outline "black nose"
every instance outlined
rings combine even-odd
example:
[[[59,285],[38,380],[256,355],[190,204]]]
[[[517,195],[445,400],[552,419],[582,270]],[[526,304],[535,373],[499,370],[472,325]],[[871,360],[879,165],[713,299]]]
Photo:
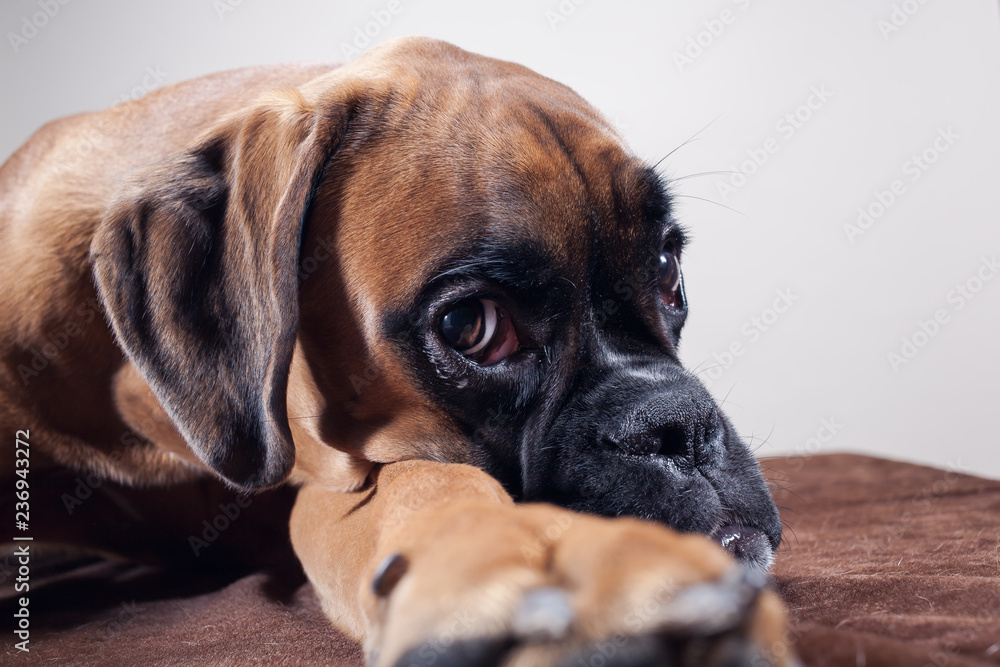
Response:
[[[605,427],[603,438],[605,445],[633,455],[657,455],[695,464],[710,450],[718,446],[723,436],[723,425],[715,404],[707,395],[693,394],[679,389],[658,393],[636,406],[631,407]]]

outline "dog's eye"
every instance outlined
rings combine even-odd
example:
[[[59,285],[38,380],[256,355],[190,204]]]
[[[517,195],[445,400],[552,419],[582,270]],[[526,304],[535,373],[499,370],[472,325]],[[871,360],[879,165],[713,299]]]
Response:
[[[457,350],[467,355],[472,355],[480,351],[488,345],[496,330],[498,306],[493,301],[481,299],[463,301],[456,307],[445,314],[441,324],[441,331],[448,343]]]
[[[683,289],[681,272],[678,259],[671,245],[667,244],[662,248],[659,259],[658,282],[661,301],[669,307],[683,310],[685,306],[685,299]]]
[[[447,343],[464,355],[473,359],[483,367],[498,363],[515,352],[519,345],[515,330],[506,311],[494,301],[487,299],[469,299],[459,303],[445,314],[441,321],[441,333]]]

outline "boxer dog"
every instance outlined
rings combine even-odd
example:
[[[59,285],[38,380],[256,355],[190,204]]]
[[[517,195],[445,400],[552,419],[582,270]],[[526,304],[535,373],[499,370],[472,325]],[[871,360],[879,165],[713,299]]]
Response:
[[[167,485],[210,474],[243,491],[261,491],[287,482],[299,488],[290,523],[291,542],[332,624],[364,644],[370,665],[436,665],[670,664],[687,665],[792,664],[782,642],[785,612],[760,579],[780,541],[780,521],[757,465],[707,390],[678,362],[677,348],[688,307],[680,265],[684,239],[664,183],[652,167],[634,156],[613,126],[571,90],[517,65],[471,54],[433,39],[407,38],[390,42],[344,66],[276,66],[233,71],[175,85],[118,106],[49,123],[0,169],[0,329],[0,423],[7,435],[30,428],[34,478],[57,466],[89,471],[132,485]],[[2,464],[5,483],[16,473],[10,451]]]

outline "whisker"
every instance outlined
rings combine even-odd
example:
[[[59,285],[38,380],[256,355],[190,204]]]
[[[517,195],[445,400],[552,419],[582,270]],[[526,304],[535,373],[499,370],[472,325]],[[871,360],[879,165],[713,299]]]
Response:
[[[788,487],[781,484],[775,483],[773,480],[769,479],[767,481],[771,486],[784,492],[803,502],[804,504],[808,504],[808,501],[795,491]],[[802,513],[790,508],[784,508],[788,511],[801,515]]]
[[[719,171],[705,171],[674,178],[668,178],[669,182],[674,183],[693,178],[712,175],[730,175],[740,173],[742,172],[730,170],[723,170]]]
[[[782,542],[788,542],[785,533],[786,531],[791,534],[795,541],[796,545],[800,544],[799,538],[795,532],[794,527],[786,520],[782,519],[781,522],[784,529],[782,537]]]
[[[786,474],[783,470],[766,465],[767,461],[773,460],[773,457],[766,457],[759,460],[759,466],[761,470],[772,474],[777,479],[790,482],[792,481],[791,477]]]
[[[689,198],[715,204],[719,206],[727,209],[743,217],[748,217],[746,214],[736,209],[716,201],[709,199],[692,195],[674,193],[672,197],[676,198],[680,197],[685,198]]]
[[[762,445],[767,443],[770,439],[773,434],[774,429],[776,424],[772,424],[771,430],[769,432],[767,436],[765,436],[764,440],[762,443]]]
[[[716,368],[724,368],[723,364],[716,364],[716,365],[701,369],[697,371],[692,371],[693,374],[698,375],[707,372]]]
[[[751,451],[754,455],[768,443],[772,434],[774,429],[774,425],[772,425],[771,430],[768,435],[763,437],[763,438],[759,444],[755,446],[753,444],[753,440],[758,437],[754,434],[750,434],[749,441],[752,448]]]
[[[724,396],[723,400],[719,403],[719,407],[720,409],[725,405],[727,400],[734,389],[735,387],[735,382],[730,388],[726,395]]]
[[[712,120],[681,144],[676,147],[653,165],[652,169],[657,169],[661,163],[672,155],[681,148],[697,139],[702,132],[716,122],[721,116],[721,114]]]
[[[706,358],[700,363],[689,371],[692,373],[696,373],[701,367],[703,365],[711,360],[711,358]]]

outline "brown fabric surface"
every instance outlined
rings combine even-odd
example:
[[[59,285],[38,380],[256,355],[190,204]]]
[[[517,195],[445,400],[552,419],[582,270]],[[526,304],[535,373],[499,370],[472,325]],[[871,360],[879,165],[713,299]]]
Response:
[[[774,569],[779,591],[792,613],[798,649],[807,665],[905,665],[922,666],[1000,665],[1000,482],[947,471],[856,455],[830,455],[807,458],[787,458],[764,461],[769,477],[783,487],[774,494],[789,529]]]
[[[966,665],[1000,665],[1000,482],[853,454],[765,460],[768,475],[780,488],[775,495],[789,529],[774,569],[777,588],[793,613],[790,635],[806,666],[851,666],[962,667]],[[329,627],[308,584],[295,564],[251,572],[218,570],[196,574],[92,559],[61,565],[61,571],[44,577],[38,562],[32,574],[30,656],[14,650],[11,629],[14,595],[8,579],[0,589],[4,634],[0,662],[7,664],[120,665],[361,665],[361,651]]]
[[[337,634],[326,620],[311,589],[297,565],[248,574],[235,579],[223,572],[203,575],[192,581],[192,576],[145,566],[100,561],[78,567],[66,574],[39,581],[31,596],[32,626],[30,655],[16,650],[6,631],[0,664],[107,666],[198,665],[329,665],[359,666],[364,664],[360,647]],[[10,619],[13,607],[3,602],[3,618]]]

